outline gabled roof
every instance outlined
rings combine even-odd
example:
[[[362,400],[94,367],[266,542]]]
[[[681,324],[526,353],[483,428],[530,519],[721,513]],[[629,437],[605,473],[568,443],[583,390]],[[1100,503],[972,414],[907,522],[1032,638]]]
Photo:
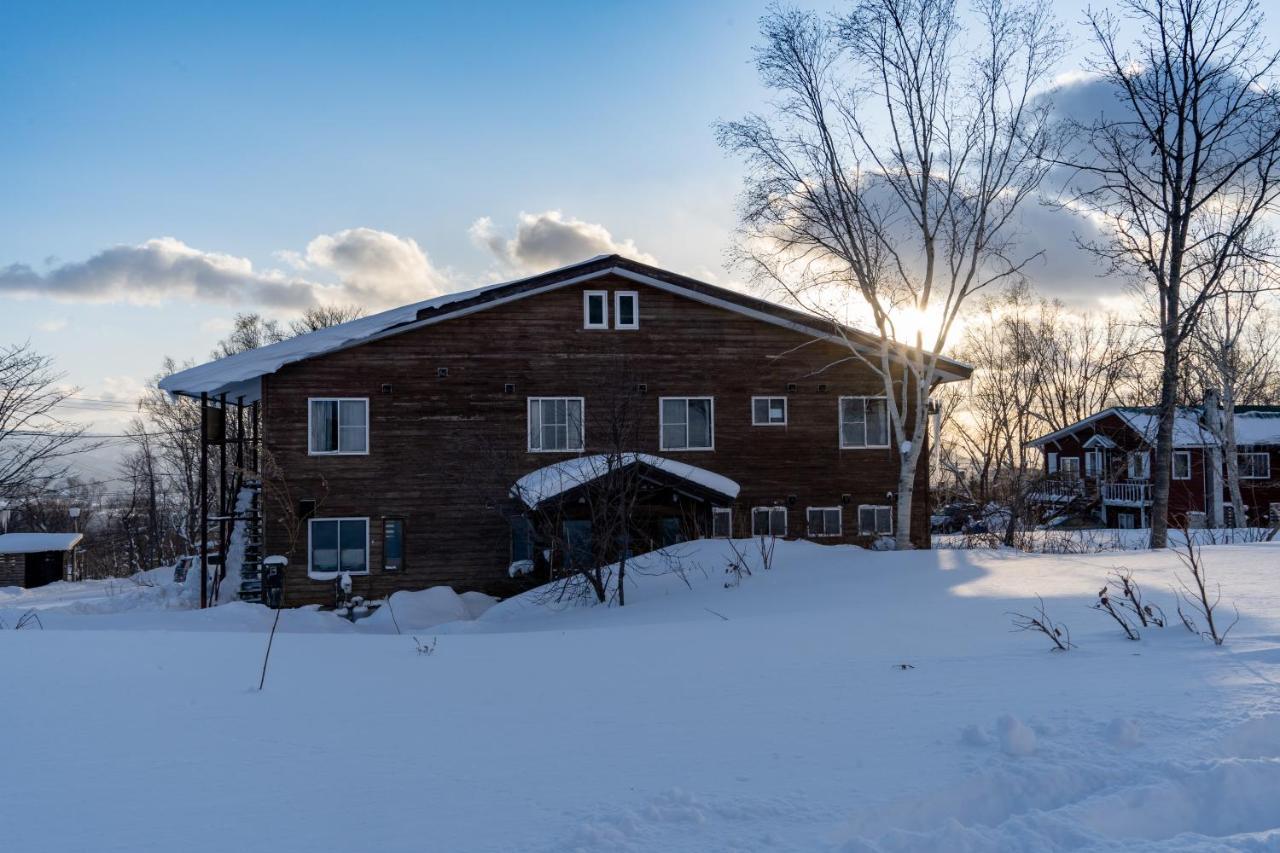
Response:
[[[79,533],[27,533],[11,533],[0,535],[0,554],[28,554],[72,550],[84,537]]]
[[[677,480],[684,481],[731,500],[736,498],[740,490],[738,483],[722,475],[689,464],[644,453],[627,452],[613,457],[601,454],[577,457],[549,465],[524,475],[511,487],[510,494],[531,508],[593,482],[615,471],[620,471],[635,465],[661,472]]]
[[[1111,407],[1054,432],[1028,442],[1028,446],[1041,447],[1076,433],[1104,418],[1114,414],[1145,443],[1154,446],[1159,424],[1158,411],[1153,407]],[[1280,406],[1242,406],[1237,409],[1235,417],[1236,442],[1239,446],[1280,444]],[[1203,420],[1204,408],[1199,406],[1178,407],[1175,419],[1174,434],[1174,446],[1178,448],[1211,447],[1219,444]],[[1096,440],[1096,435],[1085,446]]]
[[[160,381],[160,388],[172,394],[198,397],[202,393],[255,400],[260,396],[262,376],[273,373],[285,365],[511,302],[611,274],[822,339],[852,344],[874,352],[880,340],[874,335],[807,313],[615,255],[602,256],[526,278],[433,298],[303,335],[174,373]],[[943,382],[968,378],[973,368],[950,359],[940,359],[939,368]]]

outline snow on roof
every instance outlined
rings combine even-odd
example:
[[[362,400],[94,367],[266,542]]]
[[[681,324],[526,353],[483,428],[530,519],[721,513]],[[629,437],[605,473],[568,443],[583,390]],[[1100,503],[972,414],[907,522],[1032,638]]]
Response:
[[[422,312],[464,302],[493,290],[513,288],[511,296],[500,294],[481,302],[481,307],[489,307],[544,290],[534,285],[538,280],[550,278],[546,288],[561,287],[609,274],[642,281],[769,322],[842,342],[846,336],[866,334],[848,328],[840,337],[819,329],[830,321],[797,310],[644,265],[616,255],[602,255],[523,278],[444,295],[316,331],[183,370],[162,379],[158,386],[167,393],[191,396],[227,394],[230,399],[259,400],[261,393],[261,377],[279,370],[283,366],[346,347],[443,319],[471,307],[463,306],[422,319]],[[972,367],[944,358],[940,364],[943,381],[967,377]],[[557,276],[583,267],[581,276]]]
[[[84,537],[79,533],[9,533],[0,535],[0,554],[24,554],[72,550]]]
[[[609,472],[610,456],[600,454],[578,457],[543,467],[521,477],[511,489],[511,494],[531,508],[601,477]],[[737,498],[740,488],[737,482],[716,473],[684,463],[643,453],[623,453],[619,458],[619,467],[625,467],[638,462],[723,495],[730,499]]]
[[[1255,411],[1237,413],[1235,423],[1236,441],[1238,445],[1269,444],[1280,444],[1280,412],[1272,412]]]
[[[1201,421],[1202,409],[1193,407],[1179,407],[1175,415],[1174,430],[1174,447],[1197,447],[1213,445],[1217,443],[1211,432]],[[1116,408],[1115,412],[1136,432],[1148,443],[1154,445],[1156,440],[1160,418],[1154,409]]]

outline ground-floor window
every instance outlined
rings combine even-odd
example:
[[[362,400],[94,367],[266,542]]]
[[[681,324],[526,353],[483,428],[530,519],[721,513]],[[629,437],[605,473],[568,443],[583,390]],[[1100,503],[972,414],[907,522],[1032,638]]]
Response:
[[[330,579],[341,571],[356,574],[367,574],[369,569],[369,527],[367,518],[311,518],[308,524],[308,575],[321,579]]]
[[[404,519],[398,518],[385,518],[383,522],[383,570],[388,571],[401,571],[404,567]]]
[[[785,537],[787,533],[787,510],[782,507],[755,507],[752,511],[752,536],[766,536]]]
[[[714,507],[712,510],[712,530],[711,534],[713,538],[731,538],[732,534],[732,509],[725,507]]]
[[[808,537],[837,537],[841,535],[842,529],[842,515],[840,507],[808,507],[807,514]]]
[[[1270,479],[1270,455],[1266,452],[1248,452],[1238,454],[1238,470],[1240,479]]]
[[[591,568],[593,561],[593,537],[592,524],[590,520],[565,520],[562,525],[564,540],[565,559],[566,567],[572,570]]]
[[[864,535],[891,535],[893,531],[892,507],[880,505],[860,505],[859,510],[859,532]]]

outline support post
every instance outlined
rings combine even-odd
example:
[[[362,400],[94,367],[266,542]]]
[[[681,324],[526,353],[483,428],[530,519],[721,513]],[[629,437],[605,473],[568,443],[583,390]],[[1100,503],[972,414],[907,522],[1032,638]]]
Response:
[[[208,460],[208,444],[206,430],[208,395],[202,391],[200,399],[201,412],[199,428],[200,454],[199,480],[200,510],[200,605],[201,609],[208,607]]]
[[[250,461],[252,469],[256,475],[261,476],[259,468],[259,450],[258,446],[259,438],[259,401],[255,400],[251,405],[251,435],[250,452],[251,456]]]

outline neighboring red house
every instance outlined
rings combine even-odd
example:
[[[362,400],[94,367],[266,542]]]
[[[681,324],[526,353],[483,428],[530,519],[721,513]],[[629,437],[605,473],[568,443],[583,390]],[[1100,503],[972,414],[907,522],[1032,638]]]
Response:
[[[1074,502],[1107,527],[1136,528],[1150,525],[1152,466],[1158,421],[1154,408],[1112,407],[1029,443],[1043,452],[1046,481],[1036,497],[1043,504]],[[1209,418],[1222,418],[1215,396],[1207,394],[1205,406],[1180,407],[1175,421],[1173,466],[1169,510],[1171,524],[1197,526],[1232,526],[1241,523],[1229,517],[1232,511],[1221,442],[1217,440]],[[1238,406],[1234,417],[1242,492],[1248,525],[1264,525],[1280,515],[1280,483],[1272,475],[1280,470],[1280,406]]]

